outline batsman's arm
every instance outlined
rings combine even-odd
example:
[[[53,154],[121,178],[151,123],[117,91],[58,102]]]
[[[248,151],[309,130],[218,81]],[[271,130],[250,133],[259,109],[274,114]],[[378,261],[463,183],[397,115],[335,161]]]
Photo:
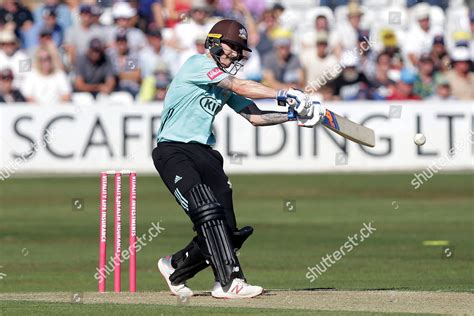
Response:
[[[232,76],[228,76],[219,82],[217,86],[231,91],[241,96],[252,99],[276,99],[279,106],[287,106],[291,101],[292,107],[300,116],[305,116],[309,110],[308,104],[308,96],[301,91],[293,89],[283,90],[277,90],[254,81],[250,80],[239,79]],[[291,119],[295,119],[294,115],[292,114],[293,110],[289,110],[288,114]]]
[[[277,95],[278,90],[271,88],[257,82],[251,80],[239,79],[232,76],[228,76],[219,82],[218,86],[222,88],[227,89],[239,95],[252,99],[275,99]]]
[[[283,112],[269,111],[263,111],[258,108],[255,104],[251,104],[239,112],[239,114],[249,121],[252,125],[257,126],[267,126],[280,124],[289,121],[287,112],[281,113]]]

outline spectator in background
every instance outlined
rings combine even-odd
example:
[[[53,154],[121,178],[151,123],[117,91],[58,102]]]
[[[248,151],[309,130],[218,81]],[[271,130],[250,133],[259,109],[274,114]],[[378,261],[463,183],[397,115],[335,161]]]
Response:
[[[0,24],[3,25],[3,28],[11,31],[15,31],[17,35],[23,32],[27,32],[33,25],[33,17],[29,9],[21,4],[20,0],[3,0],[3,2],[0,6]]]
[[[33,64],[33,69],[26,77],[21,90],[27,101],[30,102],[45,105],[55,105],[59,103],[71,101],[71,88],[70,83],[65,73],[55,63],[53,59],[53,55],[47,48],[41,47],[35,53]]]
[[[303,88],[304,82],[304,72],[298,57],[291,53],[291,32],[283,29],[279,29],[274,32],[274,39],[273,43],[275,50],[264,57],[263,64],[263,83],[275,89]]]
[[[315,18],[314,28],[316,32],[316,33],[321,32],[330,32],[328,19],[326,15],[323,14],[325,13],[319,13]]]
[[[57,22],[61,27],[64,30],[68,29],[73,24],[71,11],[67,5],[63,3],[59,0],[45,0],[44,2],[38,5],[34,11],[34,21],[38,21],[42,20],[44,9],[49,10],[53,7],[57,15]]]
[[[49,28],[44,28],[44,29],[40,31],[39,38],[39,44],[35,51],[32,55],[36,55],[36,50],[40,49],[40,48],[48,50],[49,52],[52,56],[54,65],[58,69],[64,70],[64,66],[62,61],[62,57],[60,52],[60,48],[56,45],[53,39],[53,35],[52,30],[48,29]]]
[[[170,83],[171,83],[171,76],[168,70],[167,65],[162,64],[158,64],[154,72],[150,75],[144,78],[140,91],[139,98],[139,102],[144,102],[163,101]]]
[[[382,47],[381,51],[388,54],[390,58],[391,62],[391,68],[400,70],[403,66],[403,60],[399,45],[399,42],[395,33],[392,29],[388,28],[383,28],[380,32]]]
[[[448,80],[445,75],[441,74],[437,74],[435,77],[436,89],[436,93],[431,96],[427,99],[432,100],[438,101],[445,100],[456,100],[456,98],[452,95],[451,91],[451,87]]]
[[[450,49],[452,50],[451,51],[456,47],[464,47],[468,48],[469,47],[469,43],[472,37],[471,31],[467,30],[469,31],[459,30],[461,31],[456,31],[451,34],[451,37],[454,43],[454,47]]]
[[[177,24],[175,28],[175,38],[178,42],[174,45],[180,50],[192,49],[197,38],[200,34],[209,32],[213,24],[209,22],[209,14],[210,8],[205,0],[193,0],[192,7],[190,13],[190,20],[185,21]]]
[[[310,55],[314,53],[316,38],[319,33],[323,33],[329,35],[331,34],[329,24],[328,17],[325,15],[329,13],[323,9],[329,9],[327,8],[320,7],[315,15],[314,21],[313,28],[311,28],[307,31],[303,31],[298,40],[300,43],[300,47],[299,49],[302,54],[306,55]]]
[[[458,47],[454,49],[451,57],[453,64],[453,69],[447,72],[446,75],[452,89],[452,93],[455,98],[462,100],[474,100],[474,73],[469,71],[470,67],[470,61],[469,52],[467,48],[463,47]]]
[[[98,93],[109,94],[114,90],[116,83],[115,74],[113,68],[113,66],[105,52],[105,47],[102,41],[98,38],[94,38],[90,42],[88,51],[83,55],[79,56],[76,65],[75,89],[79,92],[90,92],[95,98]]]
[[[194,0],[164,0],[164,10],[166,13],[166,17],[165,26],[168,28],[173,28],[180,22],[187,19],[187,15],[190,11]]]
[[[415,67],[418,63],[419,55],[430,53],[435,35],[440,33],[443,31],[430,26],[430,5],[426,3],[419,3],[413,8],[415,17],[417,22],[409,29],[406,40],[404,43],[403,50],[406,57],[406,61],[408,62],[408,66]]]
[[[390,56],[387,52],[383,52],[378,55],[375,67],[374,77],[370,79],[371,87],[372,85],[371,99],[378,100],[385,100],[392,93],[393,83],[389,78],[388,73],[391,67],[391,60]]]
[[[100,8],[111,8],[115,2],[130,2],[136,4],[137,0],[97,0],[78,0],[85,3],[93,5],[93,4],[97,4]]]
[[[139,63],[141,70],[142,78],[152,75],[158,64],[165,64],[170,72],[174,75],[177,71],[179,66],[178,63],[180,62],[178,56],[175,51],[164,43],[162,38],[162,34],[159,29],[154,29],[149,32],[147,37],[148,41],[148,45],[140,52],[139,57]]]
[[[266,3],[265,1],[245,0],[218,0],[217,8],[219,12],[222,12],[222,15],[227,18],[240,18],[232,14],[232,13],[235,8],[237,1],[237,5],[241,5],[246,7],[253,17],[260,17],[266,8],[265,9]]]
[[[232,5],[226,10],[221,12],[223,12],[222,16],[223,18],[236,20],[245,25],[248,31],[249,35],[249,39],[256,34],[256,24],[252,14],[248,7],[249,5],[252,6],[252,3],[257,3],[257,5],[265,5],[261,2],[257,1],[227,0],[226,2]],[[220,6],[224,1],[219,1]]]
[[[104,10],[102,6],[96,5],[92,5],[91,8],[92,21],[94,25],[101,27],[103,26],[100,20],[101,17],[104,12]],[[101,4],[104,2],[100,2]],[[102,1],[104,0],[100,0]]]
[[[275,18],[278,22],[281,22],[280,19],[283,14],[285,10],[285,7],[280,3],[274,3],[273,7],[272,8],[273,13]]]
[[[343,54],[341,62],[343,69],[339,76],[331,84],[334,88],[334,100],[339,100],[350,101],[362,99],[369,99],[370,85],[366,76],[357,69],[358,57],[353,51],[348,51]]]
[[[66,32],[70,27],[76,26],[80,24],[81,17],[80,16],[80,8],[83,4],[82,5],[82,0],[64,0],[65,5],[67,6],[70,13],[71,19],[71,24],[66,30],[65,28]]]
[[[319,87],[325,84],[327,78],[334,68],[338,63],[338,59],[329,51],[328,42],[328,33],[324,32],[318,32],[316,35],[316,48],[307,50],[305,52],[301,57],[301,59],[306,75],[306,80],[310,85]]]
[[[397,36],[393,29],[389,28],[383,28],[379,31],[380,37],[380,41],[382,45],[381,50],[381,51],[392,52],[399,52],[399,45],[398,41]]]
[[[22,102],[26,102],[26,100],[20,91],[14,88],[13,84],[14,78],[13,72],[9,69],[3,69],[0,73],[0,103],[9,103]]]
[[[329,7],[334,11],[337,6],[346,5],[350,1],[348,0],[320,0],[320,4],[321,6],[325,6]]]
[[[363,12],[358,4],[354,2],[350,2],[348,6],[348,16],[347,14],[348,21],[345,21],[337,25],[333,33],[333,37],[331,41],[334,50],[334,54],[338,57],[341,57],[343,52],[346,51],[352,50],[357,47],[358,35],[361,30],[361,20],[364,13]]]
[[[445,11],[448,6],[449,2],[453,0],[428,0],[425,2],[427,2],[434,6],[437,6],[443,9]],[[415,5],[421,1],[419,0],[406,0],[406,3],[407,7],[411,7]],[[461,1],[460,3],[462,3],[462,0]]]
[[[42,11],[42,19],[35,22],[34,26],[27,32],[24,32],[24,46],[26,50],[31,51],[35,49],[39,45],[40,37],[46,34],[50,34],[56,46],[57,47],[61,47],[64,37],[64,31],[62,27],[57,23],[57,18],[56,7],[52,6],[45,6]]]
[[[19,49],[18,40],[13,31],[4,30],[0,32],[0,69],[8,68],[12,69],[14,76],[14,80],[13,85],[16,89],[20,87],[24,79],[26,72],[24,71],[20,71],[20,65],[22,61],[27,63],[29,58],[26,53]]]
[[[129,3],[125,2],[118,2],[113,5],[112,11],[112,15],[114,19],[114,26],[109,30],[108,43],[111,47],[112,46],[118,33],[121,32],[126,32],[127,39],[128,45],[130,49],[137,52],[141,50],[146,44],[146,38],[143,32],[139,29],[133,26],[133,19],[137,14],[135,9],[131,7]]]
[[[90,41],[94,38],[98,38],[105,42],[104,28],[94,23],[92,13],[93,7],[89,5],[80,5],[80,24],[77,25],[69,29],[66,34],[64,47],[68,55],[70,64],[74,65],[76,62],[77,56],[86,54]]]
[[[429,54],[424,54],[419,57],[418,67],[419,73],[415,82],[413,90],[415,94],[420,96],[423,99],[427,98],[435,93],[434,69],[434,65],[432,60]]]
[[[391,57],[391,67],[392,69],[401,70],[404,66],[403,58],[402,57],[400,53],[394,52],[389,52],[389,53]]]
[[[326,84],[318,88],[315,94],[318,97],[323,101],[332,100],[334,99],[334,87],[330,84]]]
[[[436,71],[440,71],[444,72],[448,70],[448,67],[450,63],[450,61],[449,57],[447,53],[443,35],[436,35],[433,40],[432,50],[431,51],[430,55],[434,65],[434,70]]]
[[[179,56],[179,66],[174,68],[180,68],[187,60],[187,59],[196,54],[204,54],[206,53],[205,42],[207,37],[207,33],[202,33],[196,37],[195,44],[191,49],[184,50]],[[243,71],[246,68],[242,68],[239,72]],[[176,69],[173,74],[173,75],[176,73],[177,69]]]
[[[374,77],[375,73],[375,66],[377,55],[371,46],[372,42],[371,44],[369,37],[369,31],[361,31],[358,35],[357,53],[359,54],[359,59],[358,70],[363,73],[370,82],[370,79]]]
[[[138,94],[140,87],[140,70],[138,62],[138,53],[130,50],[128,45],[126,33],[117,33],[114,47],[109,49],[108,53],[116,75],[118,80],[116,89],[119,91],[124,91],[129,93],[134,97]]]
[[[269,53],[273,50],[273,45],[271,37],[271,33],[277,28],[278,24],[273,9],[268,9],[263,12],[261,20],[258,26],[258,34],[259,40],[256,46],[256,50],[257,50],[262,59]]]
[[[141,29],[145,32],[151,28],[164,28],[165,24],[163,0],[138,0],[138,6],[139,24]]]
[[[391,100],[421,100],[421,98],[413,92],[413,86],[416,80],[416,73],[412,70],[408,68],[403,68],[400,73],[400,77],[396,84],[395,88],[391,95],[386,99]]]

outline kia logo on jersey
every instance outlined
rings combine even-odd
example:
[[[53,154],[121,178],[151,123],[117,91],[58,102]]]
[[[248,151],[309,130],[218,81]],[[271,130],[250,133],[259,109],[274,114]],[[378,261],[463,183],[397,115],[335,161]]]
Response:
[[[205,97],[200,100],[200,104],[203,110],[212,116],[213,116],[219,112],[221,108],[221,105],[215,98],[211,97]]]
[[[224,73],[223,72],[220,68],[216,67],[214,68],[207,73],[207,75],[210,80],[214,80],[216,78],[220,75]]]

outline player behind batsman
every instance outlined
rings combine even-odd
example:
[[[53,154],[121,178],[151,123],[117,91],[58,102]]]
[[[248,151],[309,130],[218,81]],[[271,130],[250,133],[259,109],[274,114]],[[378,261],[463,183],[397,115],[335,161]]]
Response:
[[[251,52],[247,45],[247,29],[235,20],[222,20],[213,26],[206,39],[207,54],[195,55],[189,58],[178,72],[170,85],[165,98],[157,146],[152,152],[154,164],[165,184],[192,221],[196,235],[187,246],[174,254],[158,260],[158,267],[173,294],[183,296],[189,296],[193,294],[190,288],[186,286],[186,281],[211,264],[215,277],[215,284],[212,290],[212,296],[218,298],[250,298],[262,293],[262,287],[249,285],[235,253],[254,230],[249,225],[238,230],[234,212],[231,185],[223,169],[223,156],[211,147],[216,143],[211,128],[215,117],[226,104],[256,126],[274,125],[297,119],[300,126],[312,127],[317,124],[325,110],[320,104],[298,90],[278,91],[253,81],[238,79],[234,77],[245,61],[244,51]],[[286,105],[289,100],[294,105],[294,111],[286,113],[259,110],[251,99],[272,99],[276,99],[279,105]]]

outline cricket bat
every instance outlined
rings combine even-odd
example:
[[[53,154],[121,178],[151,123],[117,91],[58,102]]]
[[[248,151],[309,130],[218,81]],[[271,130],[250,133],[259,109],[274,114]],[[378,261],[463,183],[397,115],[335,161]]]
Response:
[[[373,130],[362,125],[356,123],[331,111],[326,109],[325,117],[323,118],[322,125],[332,131],[347,139],[360,144],[371,147],[375,147],[375,135]]]

